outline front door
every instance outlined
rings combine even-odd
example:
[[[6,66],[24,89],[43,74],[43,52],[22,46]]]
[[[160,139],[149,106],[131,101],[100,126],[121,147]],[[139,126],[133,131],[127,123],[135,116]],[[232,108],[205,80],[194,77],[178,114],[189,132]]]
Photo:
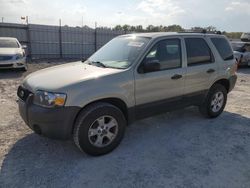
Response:
[[[162,40],[156,43],[149,52],[144,59],[142,63],[143,64],[154,61],[159,62],[160,66],[159,70],[143,73],[139,73],[136,69],[135,76],[135,88],[136,110],[136,114],[137,118],[146,117],[159,112],[163,112],[167,110],[167,108],[174,108],[177,103],[175,102],[181,100],[184,90],[184,85],[185,69],[182,65],[182,43],[180,37],[175,39],[168,39]]]

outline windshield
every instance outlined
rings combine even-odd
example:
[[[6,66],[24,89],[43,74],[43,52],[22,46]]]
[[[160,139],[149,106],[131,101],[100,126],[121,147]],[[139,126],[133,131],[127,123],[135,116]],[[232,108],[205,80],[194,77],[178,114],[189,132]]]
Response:
[[[0,39],[0,48],[19,48],[19,46],[16,40],[12,39]]]
[[[123,69],[127,68],[132,64],[133,64],[135,60],[141,52],[145,47],[148,42],[149,42],[150,38],[143,37],[127,36],[125,37],[119,37],[112,40],[105,45],[94,54],[88,59],[87,63],[92,63],[95,65],[102,65],[102,67],[118,68]]]

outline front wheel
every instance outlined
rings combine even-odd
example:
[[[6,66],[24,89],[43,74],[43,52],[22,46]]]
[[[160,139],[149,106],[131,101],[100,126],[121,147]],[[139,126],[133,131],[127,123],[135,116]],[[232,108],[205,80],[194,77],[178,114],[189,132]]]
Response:
[[[96,103],[92,104],[87,107],[81,112],[77,118],[74,129],[74,141],[78,148],[83,151],[93,156],[102,155],[110,152],[117,147],[120,143],[124,135],[126,126],[126,120],[123,114],[119,108],[108,103],[104,103],[100,102],[101,103]]]
[[[22,68],[19,68],[20,70],[26,72],[28,70],[28,66],[27,61]]]
[[[220,115],[223,111],[225,107],[227,99],[227,91],[225,88],[225,87],[220,84],[216,84],[211,87],[203,104],[200,106],[199,107],[200,112],[205,116],[210,118],[214,118]]]

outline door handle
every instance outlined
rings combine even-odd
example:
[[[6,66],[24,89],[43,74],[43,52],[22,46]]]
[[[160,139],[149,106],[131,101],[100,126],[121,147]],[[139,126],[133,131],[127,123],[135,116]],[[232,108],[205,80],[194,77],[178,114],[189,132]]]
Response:
[[[170,78],[174,80],[182,78],[182,75],[176,74]]]
[[[216,71],[213,69],[209,69],[205,72],[210,73],[212,73]]]

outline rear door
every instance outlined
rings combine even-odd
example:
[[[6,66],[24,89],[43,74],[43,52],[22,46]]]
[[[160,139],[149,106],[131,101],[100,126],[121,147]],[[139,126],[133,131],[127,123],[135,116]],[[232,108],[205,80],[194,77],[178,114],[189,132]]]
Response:
[[[193,37],[184,37],[186,53],[187,71],[185,77],[185,84],[184,95],[187,96],[193,96],[195,100],[199,101],[197,97],[202,96],[205,92],[205,91],[209,89],[210,84],[216,79],[217,73],[218,68],[217,67],[213,53],[205,37],[197,37],[191,36]]]

